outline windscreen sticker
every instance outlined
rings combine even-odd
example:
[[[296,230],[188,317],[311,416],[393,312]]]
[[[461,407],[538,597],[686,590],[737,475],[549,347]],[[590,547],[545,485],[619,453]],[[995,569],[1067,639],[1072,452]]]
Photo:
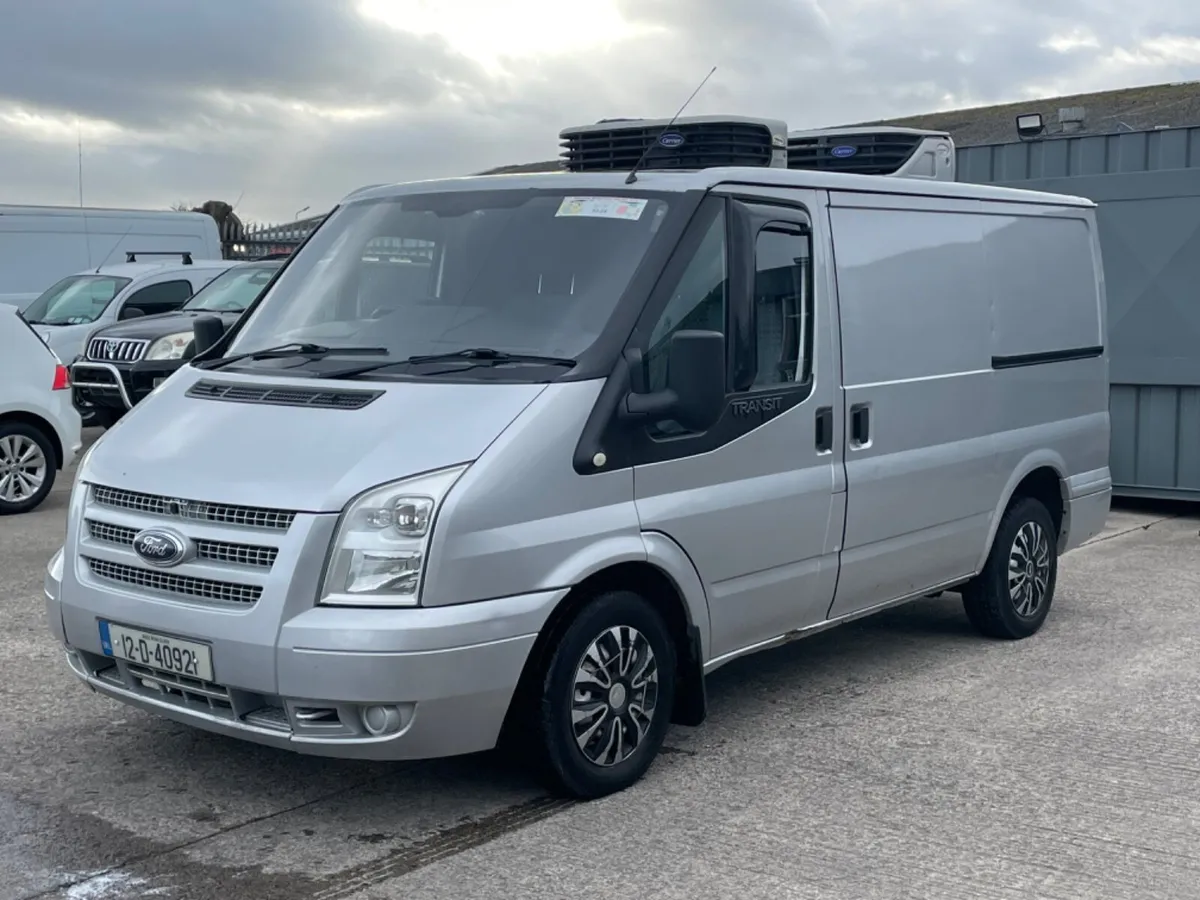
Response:
[[[644,199],[631,199],[615,197],[565,197],[556,213],[556,217],[588,217],[633,220],[639,220],[644,211],[648,201]]]

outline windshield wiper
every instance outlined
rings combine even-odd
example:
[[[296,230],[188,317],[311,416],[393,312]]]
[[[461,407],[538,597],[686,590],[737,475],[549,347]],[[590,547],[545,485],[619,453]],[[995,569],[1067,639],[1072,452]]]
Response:
[[[217,369],[242,360],[260,360],[284,358],[295,356],[322,357],[330,354],[349,355],[388,355],[388,349],[383,347],[331,347],[312,343],[298,342],[199,363],[198,367],[210,370]]]
[[[525,364],[574,367],[578,362],[571,358],[512,353],[491,348],[469,348],[462,350],[438,354],[410,356],[405,360],[380,362],[346,369],[320,373],[319,378],[344,378],[392,367],[443,362],[462,364],[452,369],[440,370],[428,374],[433,375],[457,372],[480,366],[493,366],[511,364]]]

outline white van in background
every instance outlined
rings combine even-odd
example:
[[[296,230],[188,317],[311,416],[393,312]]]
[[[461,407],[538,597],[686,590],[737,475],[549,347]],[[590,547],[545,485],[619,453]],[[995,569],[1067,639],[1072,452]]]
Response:
[[[197,259],[221,259],[221,245],[215,220],[206,214],[190,212],[0,205],[0,303],[25,308],[45,290],[66,275],[108,264],[124,262],[126,252],[187,252]]]

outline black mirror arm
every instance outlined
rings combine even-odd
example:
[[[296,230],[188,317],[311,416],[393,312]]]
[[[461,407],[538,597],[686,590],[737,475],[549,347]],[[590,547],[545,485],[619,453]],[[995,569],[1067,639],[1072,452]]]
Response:
[[[679,401],[678,395],[673,390],[667,389],[646,394],[636,393],[631,393],[627,395],[621,411],[625,418],[641,418],[667,415],[676,409]]]

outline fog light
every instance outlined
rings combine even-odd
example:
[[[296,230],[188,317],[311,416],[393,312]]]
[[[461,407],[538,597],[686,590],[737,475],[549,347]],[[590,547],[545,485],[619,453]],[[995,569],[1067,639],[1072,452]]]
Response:
[[[400,730],[402,719],[398,709],[390,706],[368,706],[361,709],[361,719],[364,727],[369,734],[376,737],[394,733]]]

